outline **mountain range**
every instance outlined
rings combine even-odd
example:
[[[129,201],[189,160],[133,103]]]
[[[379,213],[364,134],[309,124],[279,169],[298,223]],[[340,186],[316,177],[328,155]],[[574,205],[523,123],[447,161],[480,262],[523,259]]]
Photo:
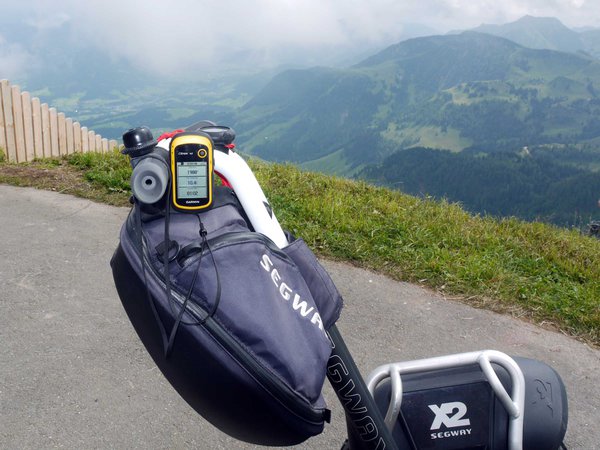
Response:
[[[277,75],[235,114],[235,124],[245,148],[267,160],[296,162],[306,168],[347,176],[360,177],[422,195],[428,194],[463,202],[464,206],[475,212],[546,220],[562,225],[585,221],[597,213],[597,201],[600,196],[600,178],[597,174],[600,158],[600,60],[596,58],[598,29],[579,32],[568,29],[556,19],[525,17],[519,21],[502,26],[482,26],[475,30],[404,40],[346,69],[321,67],[286,71]],[[569,192],[571,202],[563,200],[560,192]],[[470,167],[474,175],[467,177],[463,167]],[[410,175],[403,167],[411,167]]]
[[[458,35],[436,36],[408,40],[392,46],[348,69],[315,68],[280,73],[240,110],[236,122],[252,151],[263,158],[307,163],[335,154],[335,159],[345,162],[336,171],[346,175],[362,165],[377,162],[394,151],[415,146],[447,149],[457,151],[472,147],[518,149],[525,145],[581,142],[600,136],[600,61],[587,55],[522,47],[511,40],[477,32],[464,32]]]

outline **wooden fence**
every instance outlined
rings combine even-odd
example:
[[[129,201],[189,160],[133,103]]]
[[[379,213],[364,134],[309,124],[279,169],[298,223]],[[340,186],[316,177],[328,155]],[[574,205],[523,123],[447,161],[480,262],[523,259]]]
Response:
[[[10,84],[8,80],[0,80],[0,146],[9,162],[26,162],[38,158],[58,157],[76,152],[87,152],[91,151],[106,152],[117,146],[117,140],[109,140],[66,117],[64,113],[57,112],[55,108],[49,108],[47,103],[40,104],[39,98],[32,98],[28,92],[21,92],[19,86]]]

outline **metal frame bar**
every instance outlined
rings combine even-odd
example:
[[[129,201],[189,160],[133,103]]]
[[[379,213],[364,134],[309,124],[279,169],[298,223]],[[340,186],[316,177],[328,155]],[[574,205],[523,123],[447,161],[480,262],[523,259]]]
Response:
[[[373,371],[367,379],[367,386],[372,397],[378,384],[388,378],[390,379],[392,391],[390,404],[385,418],[386,427],[391,431],[396,423],[401,406],[403,393],[401,375],[426,371],[446,369],[469,365],[478,364],[496,395],[506,410],[509,416],[508,446],[510,450],[522,450],[523,442],[523,436],[525,389],[525,381],[523,373],[515,361],[509,356],[501,352],[493,350],[479,351],[390,364],[380,366]],[[507,370],[512,381],[512,391],[509,395],[492,367],[492,363],[497,364]]]

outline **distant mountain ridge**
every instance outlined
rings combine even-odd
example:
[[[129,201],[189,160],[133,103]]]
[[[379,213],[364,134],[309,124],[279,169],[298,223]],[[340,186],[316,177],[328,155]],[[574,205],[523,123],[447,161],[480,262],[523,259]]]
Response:
[[[525,47],[536,49],[546,49],[567,52],[583,52],[595,57],[600,58],[600,30],[596,29],[581,31],[576,31],[567,27],[557,18],[549,17],[535,17],[527,15],[513,22],[500,25],[483,24],[473,29],[473,31],[490,34],[508,39]]]
[[[585,50],[585,46],[582,39],[581,34],[566,27],[562,22],[555,18],[547,17],[539,17],[525,16],[516,21],[501,25],[494,25],[484,24],[471,30],[478,32],[490,34],[505,38],[515,42],[525,47],[536,49],[547,49],[568,52],[576,52]]]

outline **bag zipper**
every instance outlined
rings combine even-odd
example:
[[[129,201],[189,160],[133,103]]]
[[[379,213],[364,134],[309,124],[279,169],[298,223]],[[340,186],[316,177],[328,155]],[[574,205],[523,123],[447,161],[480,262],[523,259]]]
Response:
[[[267,246],[271,251],[282,258],[291,262],[289,256],[275,245],[271,239],[264,235],[259,233],[248,231],[239,231],[237,232],[228,232],[210,239],[207,241],[212,251],[215,251],[226,246],[233,245],[240,243],[255,242],[261,243]],[[188,247],[190,250],[199,249],[193,253],[176,258],[178,263],[181,267],[185,267],[194,259],[200,257],[200,249],[202,250],[201,254],[204,255],[208,252],[207,247],[203,245],[201,240],[197,240],[183,247],[180,252],[185,251]]]

